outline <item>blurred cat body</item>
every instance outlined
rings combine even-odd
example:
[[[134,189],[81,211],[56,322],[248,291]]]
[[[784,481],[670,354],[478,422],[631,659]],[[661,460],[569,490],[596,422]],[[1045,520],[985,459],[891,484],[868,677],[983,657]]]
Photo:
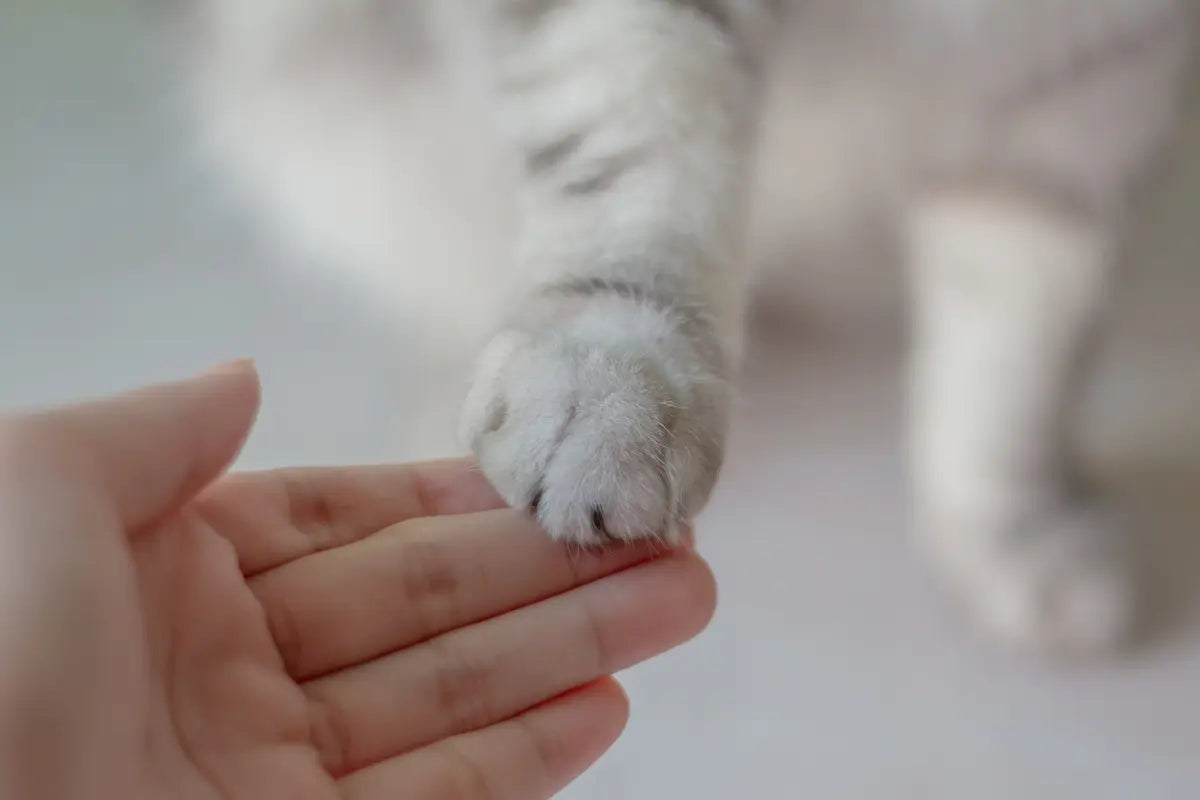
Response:
[[[198,97],[208,141],[286,232],[349,275],[367,276],[385,300],[457,349],[476,337],[487,338],[463,412],[462,434],[505,499],[534,509],[551,535],[581,543],[673,535],[702,508],[719,473],[748,298],[755,283],[744,256],[755,177],[775,208],[813,240],[853,239],[873,219],[901,242],[912,302],[911,451],[919,540],[982,625],[1007,642],[1041,649],[1091,652],[1120,642],[1132,626],[1134,602],[1117,531],[1081,482],[1069,442],[1071,417],[1138,193],[1170,139],[1187,76],[1191,45],[1190,10],[1184,0],[643,0],[212,0],[199,6]],[[479,263],[470,275],[435,266],[439,243],[417,244],[402,220],[414,201],[411,176],[433,163],[460,189],[486,173],[488,192],[451,190],[415,199],[463,212],[463,202],[477,202],[457,263]],[[414,157],[413,108],[445,108],[422,97],[411,64],[425,57],[448,65],[467,104],[447,117],[441,147]],[[769,161],[776,148],[794,155],[789,166]],[[513,226],[496,212],[510,195]]]

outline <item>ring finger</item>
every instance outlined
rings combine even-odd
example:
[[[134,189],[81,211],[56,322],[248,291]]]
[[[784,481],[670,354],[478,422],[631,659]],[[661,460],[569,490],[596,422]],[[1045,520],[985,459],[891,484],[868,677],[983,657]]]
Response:
[[[715,589],[709,568],[694,554],[678,554],[629,569],[513,612],[451,632],[405,650],[308,682],[303,688],[309,700],[314,738],[325,766],[333,775],[341,775],[435,741],[498,722],[570,689],[625,668],[687,640],[706,626],[715,603]]]

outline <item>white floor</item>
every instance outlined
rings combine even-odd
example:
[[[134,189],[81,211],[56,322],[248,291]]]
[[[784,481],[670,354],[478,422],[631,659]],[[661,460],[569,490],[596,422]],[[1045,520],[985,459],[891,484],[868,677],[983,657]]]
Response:
[[[702,547],[714,563],[723,592],[713,627],[693,644],[626,676],[635,709],[626,737],[598,767],[564,795],[571,800],[776,798],[1173,799],[1200,798],[1200,268],[1195,206],[1200,203],[1200,123],[1197,119],[1192,145],[1157,208],[1089,414],[1090,441],[1103,474],[1126,504],[1145,554],[1157,622],[1145,649],[1118,664],[1062,672],[997,654],[968,635],[931,589],[904,544],[899,439],[899,364],[895,345],[802,335],[761,341],[752,359],[726,478],[701,524]],[[168,78],[143,51],[133,10],[85,10],[90,4],[18,1],[0,16],[0,406],[52,402],[190,371],[216,360],[248,353],[258,358],[265,380],[265,412],[241,463],[249,466],[390,459],[402,454],[399,433],[415,414],[408,389],[428,376],[414,334],[371,307],[355,289],[297,274],[255,234],[245,215],[182,158],[166,101]]]

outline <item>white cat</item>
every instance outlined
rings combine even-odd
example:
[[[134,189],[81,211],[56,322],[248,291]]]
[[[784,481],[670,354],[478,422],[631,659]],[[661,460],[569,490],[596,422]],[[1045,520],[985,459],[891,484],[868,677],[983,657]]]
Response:
[[[486,474],[509,503],[533,509],[551,536],[580,543],[671,536],[705,504],[720,468],[750,277],[742,267],[746,196],[765,77],[773,73],[801,107],[845,109],[816,146],[836,168],[794,190],[806,209],[850,207],[863,215],[883,213],[907,246],[914,318],[911,447],[921,540],[978,620],[1006,642],[1048,650],[1087,652],[1119,644],[1133,620],[1133,597],[1116,530],[1075,471],[1067,430],[1121,251],[1130,203],[1171,133],[1191,50],[1190,11],[1181,0],[450,0],[207,0],[193,10],[202,27],[198,77],[205,120],[229,158],[310,235],[351,260],[385,260],[397,245],[391,225],[396,98],[405,60],[430,42],[481,77],[487,118],[516,167],[520,227],[512,258],[521,288],[482,354],[461,427]],[[418,296],[437,278],[412,275]],[[339,178],[359,174],[363,191]]]

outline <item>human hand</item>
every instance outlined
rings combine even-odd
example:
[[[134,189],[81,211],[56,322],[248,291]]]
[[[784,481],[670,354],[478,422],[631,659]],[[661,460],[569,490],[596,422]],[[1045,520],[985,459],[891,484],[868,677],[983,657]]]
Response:
[[[258,405],[257,381],[251,367],[240,363],[198,378],[88,404],[0,420],[0,797],[45,800],[85,798],[254,798],[439,798],[547,798],[580,773],[616,740],[627,716],[625,698],[609,674],[682,642],[705,626],[715,603],[711,576],[701,559],[685,551],[658,557],[644,546],[574,554],[540,534],[525,514],[503,509],[476,469],[461,461],[413,466],[278,471],[230,476],[212,483],[238,452]]]

